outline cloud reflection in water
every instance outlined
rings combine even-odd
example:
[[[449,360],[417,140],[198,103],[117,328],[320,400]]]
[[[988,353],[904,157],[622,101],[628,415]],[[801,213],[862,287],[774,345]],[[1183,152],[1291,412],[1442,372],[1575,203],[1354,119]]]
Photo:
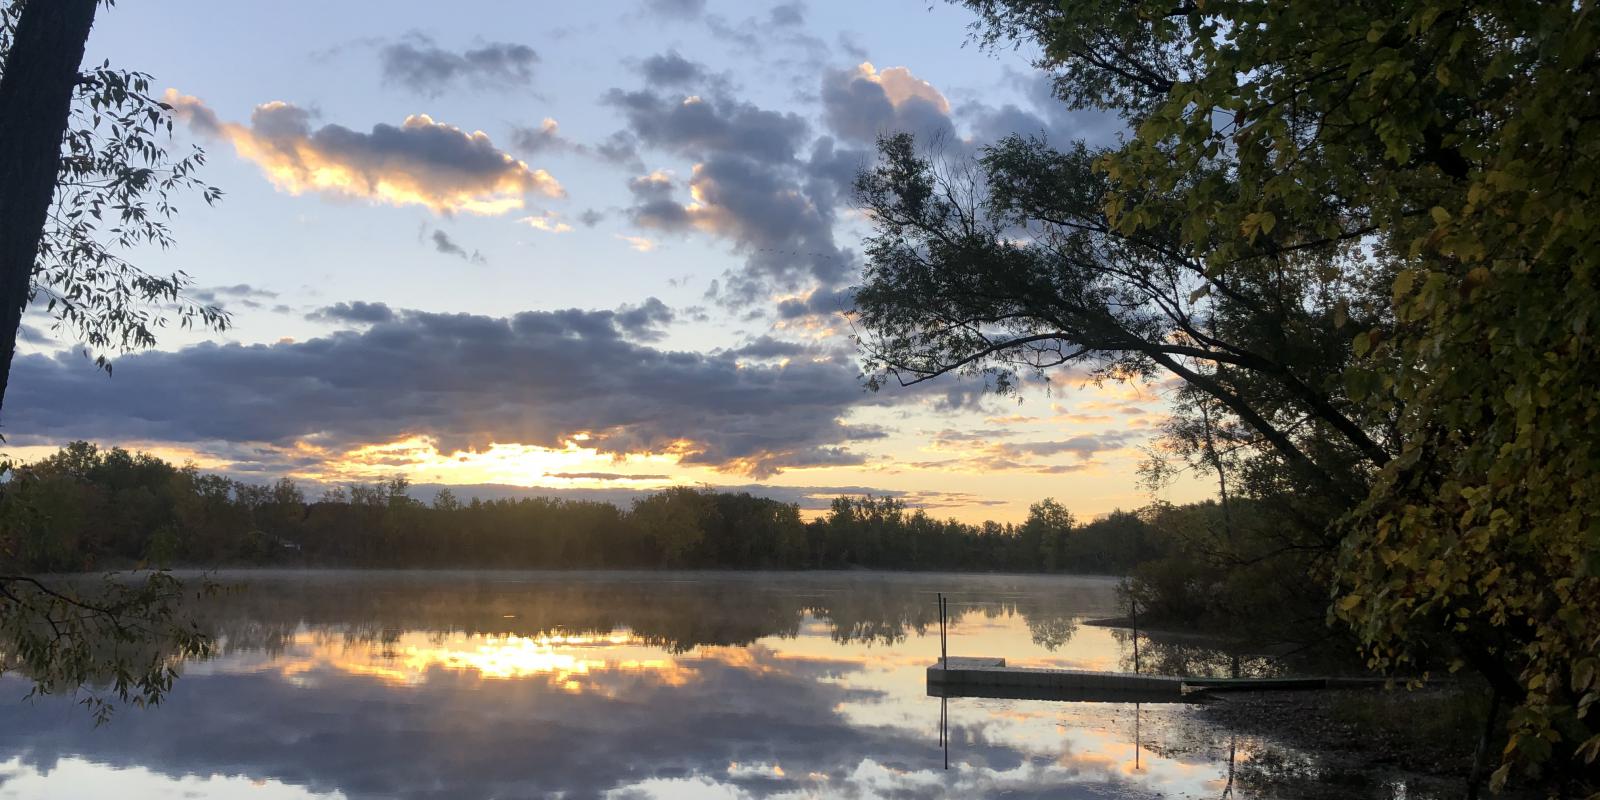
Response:
[[[1125,705],[963,699],[950,703],[952,764],[945,772],[937,740],[938,700],[925,695],[924,670],[938,646],[928,627],[936,586],[971,601],[954,627],[952,649],[1065,665],[1098,664],[1117,657],[1118,641],[1106,630],[1068,623],[1113,611],[1111,582],[1007,577],[836,575],[614,579],[365,578],[359,587],[301,580],[260,583],[213,614],[225,654],[212,662],[189,665],[165,706],[145,711],[125,710],[108,726],[95,730],[79,709],[55,699],[17,707],[0,718],[0,759],[9,759],[0,797],[89,796],[109,776],[171,796],[405,798],[568,796],[573,797],[974,797],[998,794],[1076,798],[1215,796],[1226,767],[1212,757],[1160,756],[1161,742],[1184,728],[1185,708],[1144,706],[1140,770],[1133,770],[1133,708]],[[1035,642],[1041,623],[1054,632],[1053,651]],[[26,691],[20,679],[5,678],[0,690]],[[976,605],[976,598],[1006,596],[1004,604]]]

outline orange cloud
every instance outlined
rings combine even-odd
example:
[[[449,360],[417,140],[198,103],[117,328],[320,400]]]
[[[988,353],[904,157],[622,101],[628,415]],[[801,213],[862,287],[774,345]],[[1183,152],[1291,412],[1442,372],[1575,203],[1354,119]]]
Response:
[[[558,197],[566,195],[559,182],[543,169],[536,169],[496,148],[483,131],[468,132],[421,114],[408,116],[401,125],[377,124],[367,133],[331,124],[312,129],[310,112],[279,100],[256,106],[249,125],[221,121],[200,99],[168,89],[164,99],[195,132],[229,141],[239,156],[258,165],[275,188],[296,195],[308,192],[398,206],[420,205],[438,214],[465,213],[495,215],[523,208],[527,193]]]

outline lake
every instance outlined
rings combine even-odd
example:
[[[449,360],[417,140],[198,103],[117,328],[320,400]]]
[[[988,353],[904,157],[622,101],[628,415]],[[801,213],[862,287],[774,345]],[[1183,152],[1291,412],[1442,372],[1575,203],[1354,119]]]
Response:
[[[0,679],[0,697],[12,703],[0,715],[0,798],[645,798],[842,797],[1263,798],[1285,796],[1283,771],[1315,769],[1311,756],[1214,728],[1191,705],[929,698],[924,670],[940,653],[935,592],[951,596],[950,654],[1000,656],[1015,664],[1110,670],[1133,669],[1133,639],[1127,632],[1082,623],[1118,614],[1114,578],[874,573],[223,572],[214,579],[238,587],[207,602],[203,616],[221,644],[216,658],[186,665],[166,702],[151,709],[122,708],[102,727],[68,697],[16,702],[30,685],[14,675]],[[1270,673],[1272,663],[1192,645],[1145,641],[1139,654],[1143,671]],[[1369,797],[1405,797],[1404,787],[1386,784]]]

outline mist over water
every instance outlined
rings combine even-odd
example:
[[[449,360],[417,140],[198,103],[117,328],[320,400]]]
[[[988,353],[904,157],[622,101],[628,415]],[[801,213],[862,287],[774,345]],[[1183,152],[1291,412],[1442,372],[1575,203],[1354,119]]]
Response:
[[[1072,703],[964,698],[948,700],[949,769],[940,740],[941,699],[926,695],[925,670],[940,651],[935,591],[951,595],[950,653],[1005,657],[1011,664],[1113,670],[1133,668],[1128,633],[1081,623],[1118,614],[1114,580],[1107,578],[856,573],[549,573],[255,572],[220,574],[218,581],[240,587],[206,603],[203,623],[221,642],[217,658],[188,665],[163,706],[123,710],[99,729],[69,697],[11,704],[0,718],[0,797],[389,798],[560,797],[1060,797],[1071,798],[1286,797],[1273,775],[1312,763],[1307,757],[1211,728],[1190,705],[1176,704]],[[1234,662],[1216,650],[1144,640],[1141,669],[1214,673]],[[29,684],[6,676],[0,694],[21,697]],[[1245,659],[1245,670],[1270,670],[1267,661]]]

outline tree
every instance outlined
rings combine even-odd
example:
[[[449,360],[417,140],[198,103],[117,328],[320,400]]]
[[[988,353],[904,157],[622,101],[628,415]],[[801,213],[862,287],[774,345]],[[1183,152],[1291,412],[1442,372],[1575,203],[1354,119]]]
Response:
[[[1392,669],[1444,658],[1476,667],[1513,707],[1501,783],[1519,765],[1527,774],[1592,762],[1600,748],[1592,706],[1600,696],[1600,450],[1600,399],[1593,390],[1600,225],[1593,216],[1600,149],[1600,24],[1590,3],[1290,0],[1271,4],[1012,0],[968,0],[985,45],[1029,41],[1067,105],[1121,115],[1132,135],[1101,151],[1014,137],[985,149],[973,167],[937,165],[903,135],[881,143],[882,162],[858,181],[860,199],[877,221],[857,313],[873,385],[961,371],[982,374],[1000,390],[1015,388],[1018,375],[1074,363],[1105,379],[1139,378],[1163,369],[1210,398],[1251,436],[1250,471],[1308,529],[1322,528],[1339,555],[1334,615],[1350,624],[1377,668]]]
[[[158,143],[158,134],[172,130],[171,108],[149,94],[149,76],[102,65],[78,72],[99,0],[12,1],[0,8],[0,246],[0,403],[3,399],[22,317],[31,303],[42,297],[57,329],[69,333],[96,352],[96,364],[109,369],[107,352],[154,345],[156,331],[174,317],[185,327],[196,323],[219,330],[229,323],[222,309],[190,300],[182,293],[189,280],[183,272],[163,276],[144,271],[117,253],[138,244],[171,245],[167,222],[176,211],[170,196],[180,190],[197,190],[208,204],[220,197],[220,191],[201,182],[194,172],[205,160],[199,149],[175,160]]]
[[[1018,531],[1024,564],[1034,564],[1046,571],[1056,571],[1067,566],[1068,540],[1076,524],[1072,513],[1051,497],[1030,505],[1028,517]]]
[[[148,94],[148,76],[101,65],[81,74],[79,68],[99,0],[14,0],[0,7],[0,403],[4,396],[22,318],[31,303],[42,295],[56,324],[98,352],[97,365],[110,369],[105,351],[149,346],[171,312],[183,323],[223,328],[228,319],[221,310],[189,301],[182,296],[185,275],[155,276],[127,262],[115,252],[140,243],[169,244],[170,192],[194,187],[210,203],[219,195],[192,175],[204,157],[198,152],[174,161],[154,140],[159,129],[171,130],[170,110]],[[141,582],[107,581],[96,590],[50,585],[25,575],[0,575],[0,636],[5,640],[6,661],[0,668],[20,669],[34,678],[36,691],[74,690],[88,680],[106,680],[116,698],[140,704],[159,701],[172,680],[175,658],[205,652],[210,642],[176,616],[180,585],[164,573],[152,573]],[[75,539],[40,543],[62,525],[58,515],[82,516],[83,507],[22,507],[14,485],[5,486],[2,510],[10,523],[0,557],[9,568],[47,551],[51,560],[81,560],[82,554],[63,552]],[[132,505],[151,507],[154,496],[118,498],[124,512]],[[104,698],[94,694],[88,699],[102,718],[111,708]],[[173,546],[174,531],[167,531],[161,550]],[[72,486],[57,482],[58,494],[71,493]]]
[[[635,501],[632,511],[634,520],[647,531],[667,566],[691,566],[703,542],[708,521],[715,511],[709,497],[693,487],[674,487]]]

